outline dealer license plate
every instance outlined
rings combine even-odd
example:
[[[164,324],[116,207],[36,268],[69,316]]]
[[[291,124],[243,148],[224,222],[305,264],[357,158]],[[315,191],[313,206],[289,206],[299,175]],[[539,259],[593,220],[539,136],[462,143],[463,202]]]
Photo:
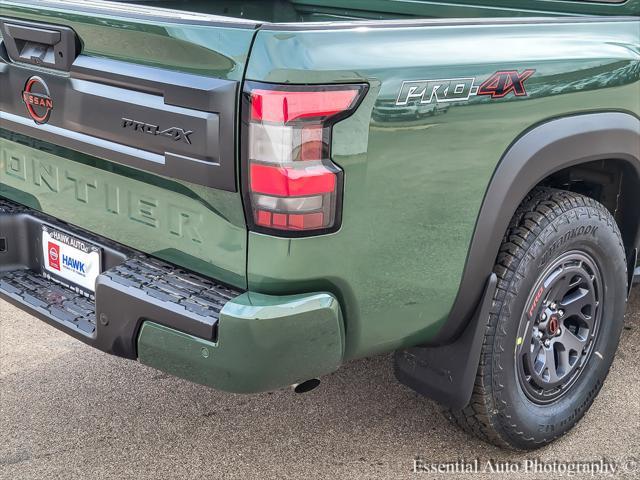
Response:
[[[42,232],[42,243],[44,263],[44,273],[79,292],[93,294],[95,290],[95,283],[98,276],[101,272],[101,264],[102,252],[100,248],[85,241],[43,225]]]

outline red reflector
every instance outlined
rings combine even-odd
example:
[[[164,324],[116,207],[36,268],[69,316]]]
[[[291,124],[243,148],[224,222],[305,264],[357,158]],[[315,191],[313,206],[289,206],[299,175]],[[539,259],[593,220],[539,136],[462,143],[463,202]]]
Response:
[[[275,227],[286,228],[287,226],[287,214],[275,213],[274,213],[272,219],[273,217],[273,226]]]
[[[299,230],[318,229],[324,227],[324,214],[319,212],[308,214],[293,214],[273,213],[259,209],[256,213],[256,224],[261,226],[281,229],[284,230]]]
[[[251,92],[251,120],[284,123],[295,120],[313,118],[326,118],[346,110],[352,105],[359,91],[358,89],[331,90],[321,91],[287,91],[256,89]]]
[[[257,213],[256,223],[259,225],[268,227],[271,226],[271,212],[266,211],[262,210],[258,210]]]
[[[324,216],[322,212],[307,214],[289,214],[289,226],[296,229],[315,229],[323,227]]]
[[[251,192],[285,197],[290,196],[307,196],[334,192],[336,185],[336,175],[322,166],[303,169],[298,169],[257,164],[250,165]]]

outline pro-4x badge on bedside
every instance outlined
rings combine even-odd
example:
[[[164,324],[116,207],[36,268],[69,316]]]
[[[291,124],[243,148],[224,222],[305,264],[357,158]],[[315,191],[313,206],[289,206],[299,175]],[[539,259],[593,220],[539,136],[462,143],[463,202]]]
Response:
[[[28,114],[37,124],[46,124],[50,117],[51,112],[53,109],[53,103],[48,86],[43,79],[37,76],[32,76],[27,81],[22,95],[22,99],[26,106]]]
[[[401,106],[412,104],[427,104],[464,101],[468,100],[473,96],[489,96],[493,99],[503,98],[509,95],[513,95],[518,97],[527,96],[525,83],[536,71],[532,69],[528,69],[521,72],[514,70],[497,71],[481,84],[477,86],[475,77],[431,80],[404,81],[395,104]]]

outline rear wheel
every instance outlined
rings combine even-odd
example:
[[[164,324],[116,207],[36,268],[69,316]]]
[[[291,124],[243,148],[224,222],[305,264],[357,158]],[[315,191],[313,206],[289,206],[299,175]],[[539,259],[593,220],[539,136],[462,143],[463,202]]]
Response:
[[[621,332],[626,301],[627,281],[625,253],[619,230],[610,213],[595,200],[574,193],[550,189],[538,189],[528,196],[515,214],[504,240],[494,270],[498,277],[498,286],[488,321],[472,399],[464,409],[446,412],[449,418],[464,429],[494,444],[519,449],[533,449],[549,443],[571,429],[587,411],[601,388],[613,360]]]

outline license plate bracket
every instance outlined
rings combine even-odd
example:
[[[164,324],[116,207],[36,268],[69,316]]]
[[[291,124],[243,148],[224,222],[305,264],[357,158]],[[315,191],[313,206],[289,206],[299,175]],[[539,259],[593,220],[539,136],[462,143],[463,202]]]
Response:
[[[102,271],[102,249],[91,243],[59,230],[43,225],[42,227],[43,275],[47,278],[54,280],[79,293],[92,297],[95,293],[95,282],[98,276]]]

